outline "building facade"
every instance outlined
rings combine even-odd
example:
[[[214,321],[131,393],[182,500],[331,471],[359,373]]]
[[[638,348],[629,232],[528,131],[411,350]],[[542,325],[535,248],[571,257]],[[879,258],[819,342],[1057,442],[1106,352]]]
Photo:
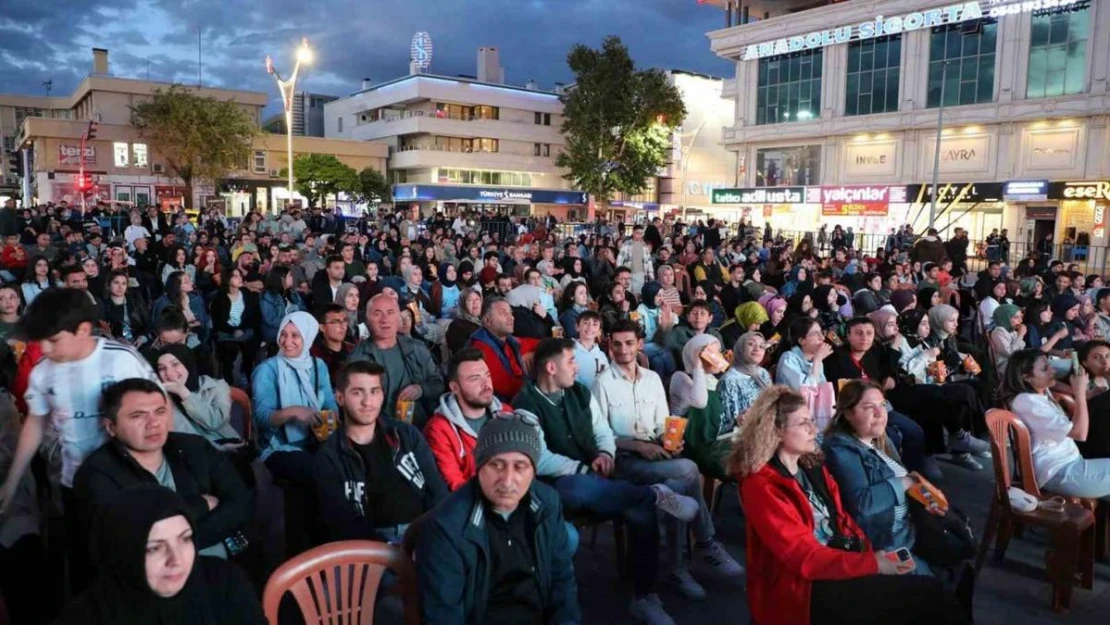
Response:
[[[337,96],[302,92],[294,94],[292,110],[292,123],[294,136],[324,137],[324,104],[336,100]],[[271,116],[263,122],[263,131],[278,134],[285,134],[285,116],[282,112]]]
[[[740,208],[781,227],[813,230],[815,223],[854,225],[857,231],[882,232],[906,222],[923,229],[933,207],[939,229],[965,228],[978,240],[994,229],[1009,229],[1011,240],[1033,242],[1053,233],[1057,240],[1087,238],[1090,245],[1106,245],[1105,212],[1110,203],[1110,128],[1110,38],[1095,34],[1110,32],[1110,2],[1063,0],[953,2],[949,0],[856,0],[833,3],[780,3],[713,0],[726,8],[727,23],[738,24],[708,34],[713,52],[736,63],[736,75],[725,82],[724,94],[736,103],[735,121],[722,130],[721,143],[735,153],[737,189],[718,191],[718,207]],[[932,200],[934,171],[940,184],[935,209]]]
[[[558,218],[573,221],[586,219],[586,195],[571,188],[554,161],[564,145],[561,133],[562,107],[558,93],[539,90],[533,82],[524,88],[504,84],[496,47],[478,50],[478,78],[450,77],[421,73],[415,64],[410,75],[374,85],[365,80],[361,91],[324,105],[325,137],[384,142],[390,146],[389,166],[395,201],[419,204],[425,214],[438,209],[450,213],[464,207],[495,210],[517,216],[555,214]]]
[[[51,98],[0,95],[0,134],[6,137],[8,128],[13,128],[12,148],[27,154],[30,167],[25,173],[26,191],[40,203],[65,201],[73,205],[81,204],[82,191],[77,184],[81,170],[90,176],[94,186],[85,193],[85,204],[110,201],[138,205],[183,205],[185,188],[153,145],[148,145],[130,123],[132,106],[151,97],[154,90],[170,88],[170,84],[115,77],[108,73],[108,50],[94,49],[93,71],[70,96]],[[285,176],[280,173],[288,163],[285,136],[260,133],[255,139],[247,162],[215,187],[211,184],[194,184],[191,207],[221,202],[232,216],[251,210],[277,210],[290,199]],[[384,172],[389,148],[384,144],[296,136],[294,140],[294,156],[304,153],[332,154],[358,171],[369,166]],[[213,88],[197,88],[199,95],[237,102],[257,124],[270,97],[265,93]],[[93,119],[98,120],[95,138],[86,142],[82,153],[82,138]],[[304,201],[298,193],[292,199]]]

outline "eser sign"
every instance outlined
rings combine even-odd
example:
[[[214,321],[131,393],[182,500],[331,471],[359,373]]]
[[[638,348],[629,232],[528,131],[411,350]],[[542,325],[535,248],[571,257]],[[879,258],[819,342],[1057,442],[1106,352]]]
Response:
[[[59,144],[58,161],[59,165],[72,165],[76,166],[81,164],[82,156],[80,145],[63,144]],[[89,145],[84,148],[83,158],[85,166],[94,166],[96,163],[96,150],[95,146]]]

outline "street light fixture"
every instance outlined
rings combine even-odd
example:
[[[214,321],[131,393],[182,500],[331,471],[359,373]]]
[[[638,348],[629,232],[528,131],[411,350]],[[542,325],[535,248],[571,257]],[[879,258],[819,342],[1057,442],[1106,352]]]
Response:
[[[273,61],[270,55],[266,57],[266,71],[275,78],[283,101],[287,139],[287,146],[288,200],[287,205],[291,205],[294,191],[292,108],[296,82],[302,63],[311,64],[314,56],[306,38],[302,38],[301,42],[296,51],[294,68],[288,79],[283,79],[280,73],[274,68]]]

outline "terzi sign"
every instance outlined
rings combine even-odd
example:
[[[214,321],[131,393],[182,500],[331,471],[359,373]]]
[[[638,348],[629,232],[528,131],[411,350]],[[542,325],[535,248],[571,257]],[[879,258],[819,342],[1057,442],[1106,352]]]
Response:
[[[869,21],[854,25],[847,25],[769,41],[747,46],[742,57],[746,61],[815,49],[832,45],[913,31],[921,29],[964,22],[989,17],[995,18],[1018,13],[1066,7],[1076,4],[1081,0],[985,0],[958,3],[943,7],[890,17],[880,15]]]
[[[770,187],[748,188],[714,189],[711,196],[711,204],[793,204],[805,202],[806,187]]]

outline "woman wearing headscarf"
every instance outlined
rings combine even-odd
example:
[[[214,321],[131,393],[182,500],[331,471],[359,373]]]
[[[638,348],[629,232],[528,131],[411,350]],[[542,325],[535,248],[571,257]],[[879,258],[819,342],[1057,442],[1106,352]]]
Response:
[[[725,313],[717,296],[717,292],[712,281],[708,280],[703,280],[695,285],[693,292],[693,301],[702,300],[707,302],[711,309],[711,327],[720,327],[724,322],[726,318]]]
[[[919,309],[911,309],[898,316],[899,335],[887,340],[899,358],[898,363],[903,379],[888,393],[888,397],[897,410],[908,415],[920,424],[925,432],[926,455],[951,452],[954,465],[979,471],[982,467],[971,455],[989,457],[989,445],[969,434],[977,415],[984,414],[975,388],[968,384],[938,379],[933,364],[941,354],[941,348],[929,346],[932,331],[929,315]]]
[[[644,284],[641,293],[641,302],[635,311],[639,317],[638,322],[643,329],[644,335],[643,351],[649,362],[650,368],[658,373],[664,379],[675,371],[676,365],[670,350],[664,347],[664,339],[678,320],[677,314],[666,304],[662,301],[662,286],[657,282],[652,281]]]
[[[449,354],[454,354],[465,348],[471,335],[482,326],[480,319],[483,301],[481,291],[474,289],[465,289],[461,296],[461,302],[456,317],[449,323],[445,336],[445,343]]]
[[[567,283],[560,296],[558,307],[559,313],[557,321],[563,329],[565,338],[573,339],[577,338],[577,321],[581,313],[589,309],[589,289],[584,281],[573,281]]]
[[[719,438],[722,420],[722,406],[718,390],[717,376],[706,371],[701,354],[708,350],[721,351],[721,344],[715,336],[699,333],[686,342],[682,350],[684,369],[674,373],[670,381],[669,400],[671,414],[686,417],[688,421],[685,436],[686,454],[704,469],[712,469],[715,475],[724,474],[723,468],[717,466],[722,460],[714,457],[714,451],[709,447]],[[727,421],[732,424],[727,429],[729,433],[735,425],[735,414]]]
[[[993,328],[988,335],[995,359],[996,370],[1003,373],[1012,354],[1026,347],[1024,338],[1028,331],[1026,326],[1022,323],[1023,317],[1022,311],[1018,306],[1011,304],[1004,304],[997,307],[993,313]]]
[[[817,309],[813,306],[812,294],[809,292],[798,292],[789,298],[784,320],[788,324],[796,319],[805,317],[815,319],[818,313]]]
[[[910,309],[916,308],[917,295],[913,290],[907,289],[899,289],[892,292],[890,298],[891,304],[898,314]]]
[[[740,336],[749,332],[758,332],[770,319],[765,308],[757,302],[753,301],[738,305],[733,312],[733,316],[720,328],[721,335],[725,345],[730,345],[736,343]]]
[[[347,316],[347,336],[345,341],[356,345],[369,337],[369,331],[366,325],[362,320],[362,307],[360,306],[361,296],[358,286],[352,283],[342,283],[336,290],[336,295],[332,303],[342,306]]]
[[[1051,304],[1052,320],[1047,329],[1049,335],[1062,330],[1066,330],[1066,334],[1056,343],[1055,350],[1069,350],[1074,348],[1079,339],[1080,332],[1076,321],[1080,313],[1081,303],[1077,297],[1069,293],[1055,295]]]
[[[230,387],[225,381],[200,375],[191,349],[181,344],[164,345],[153,355],[152,364],[173,404],[173,431],[202,436],[216,447],[221,449],[230,445],[241,445],[243,441],[236,430],[230,425],[231,413]]]
[[[430,293],[432,312],[439,319],[454,319],[458,313],[461,293],[460,288],[457,282],[458,274],[456,267],[451,262],[444,262],[440,264],[439,279],[433,283]]]
[[[568,284],[575,281],[586,283],[588,279],[586,275],[584,262],[581,258],[567,257],[562,260],[561,266],[565,271],[559,283],[560,289],[565,289]]]
[[[255,371],[252,380],[253,417],[261,452],[260,457],[275,476],[311,485],[311,457],[308,452],[315,445],[311,427],[319,421],[322,410],[338,411],[327,367],[323,361],[310,355],[310,348],[319,333],[319,324],[310,314],[298,311],[285,316],[278,326],[278,351],[276,355],[262,362]]]
[[[826,333],[833,332],[838,338],[843,336],[844,319],[838,310],[841,303],[841,296],[833,285],[823,285],[814,289],[812,297],[813,306],[818,312],[816,319]]]
[[[1020,278],[1019,285],[1019,292],[1016,298],[1015,303],[1023,307],[1027,307],[1035,301],[1044,299],[1044,281],[1038,276],[1028,276]]]
[[[198,555],[193,540],[193,519],[189,507],[179,495],[161,486],[145,484],[122,490],[103,507],[92,522],[90,551],[100,573],[93,585],[67,605],[56,624],[61,625],[163,625],[173,623],[193,625],[266,625],[266,619],[254,590],[246,576],[236,565],[219,558]]]
[[[743,417],[762,391],[773,385],[770,374],[762,365],[768,347],[765,338],[758,332],[746,332],[736,340],[733,350],[733,365],[719,378],[718,391],[722,408],[718,432],[722,435],[713,441],[712,459],[721,463],[708,466],[709,469],[719,468],[723,470],[728,448],[730,444],[728,435],[733,429],[727,426],[739,427],[743,422]],[[718,476],[703,469],[703,473]],[[690,453],[690,445],[686,444],[687,453]],[[699,462],[699,468],[704,463]]]
[[[797,292],[807,292],[812,290],[812,282],[809,278],[808,271],[805,267],[799,264],[792,268],[789,277],[781,290],[782,295],[787,298],[792,298]]]
[[[939,292],[936,288],[930,287],[925,287],[917,291],[916,300],[916,307],[927,313],[935,306],[941,303]]]
[[[463,260],[458,266],[458,272],[457,282],[463,287],[468,288],[474,286],[476,281],[473,262],[469,260]]]

